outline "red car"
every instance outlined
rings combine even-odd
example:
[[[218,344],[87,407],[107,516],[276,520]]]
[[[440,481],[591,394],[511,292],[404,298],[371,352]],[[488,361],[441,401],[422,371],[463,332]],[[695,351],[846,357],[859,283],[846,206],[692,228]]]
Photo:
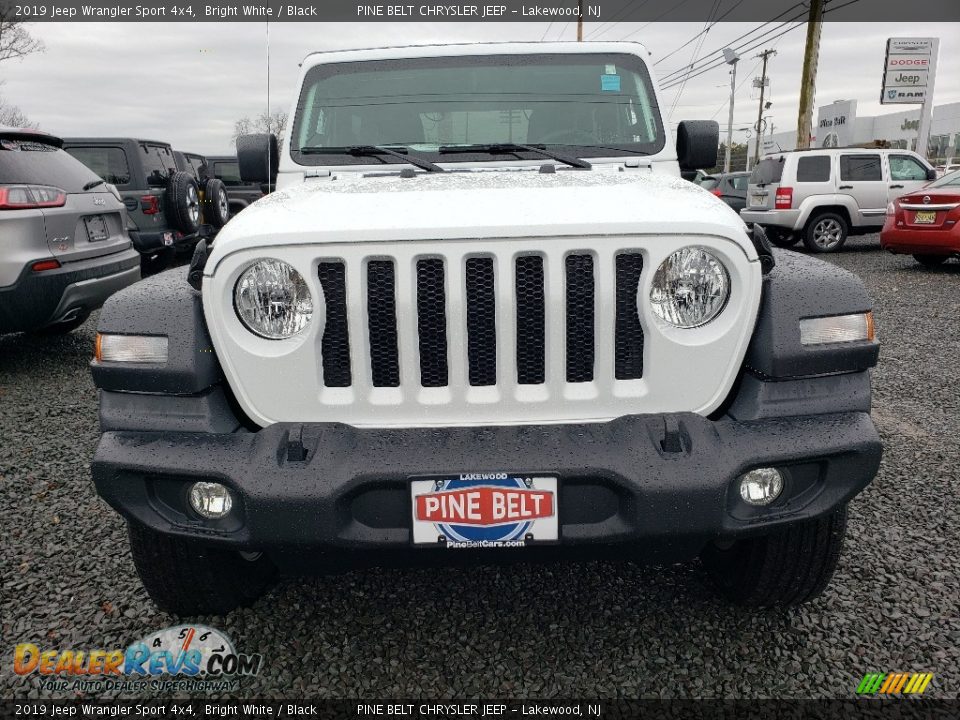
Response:
[[[892,253],[903,254],[912,254],[919,263],[929,266],[939,265],[951,256],[960,257],[960,172],[954,172],[927,185],[919,190],[896,199],[888,205],[885,224],[881,233],[881,246]]]

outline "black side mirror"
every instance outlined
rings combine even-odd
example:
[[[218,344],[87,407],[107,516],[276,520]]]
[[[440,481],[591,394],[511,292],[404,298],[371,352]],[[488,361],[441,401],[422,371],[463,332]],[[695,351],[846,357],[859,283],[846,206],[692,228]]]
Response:
[[[677,148],[678,162],[681,170],[694,170],[714,167],[717,163],[719,144],[719,124],[715,121],[684,121],[679,124],[677,131]]]
[[[237,156],[241,179],[245,182],[259,184],[274,184],[278,175],[279,159],[278,143],[275,134],[255,134],[240,136],[237,140]]]
[[[931,168],[927,168],[926,173],[926,178],[928,181],[937,179],[937,174],[935,169]]]

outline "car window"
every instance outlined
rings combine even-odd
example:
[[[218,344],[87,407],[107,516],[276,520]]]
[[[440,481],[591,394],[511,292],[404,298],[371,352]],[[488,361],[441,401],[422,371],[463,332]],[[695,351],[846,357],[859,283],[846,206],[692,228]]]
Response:
[[[747,190],[750,179],[748,175],[738,175],[731,178],[730,181],[733,186],[735,190]]]
[[[927,168],[914,158],[910,156],[902,155],[890,155],[889,159],[890,167],[891,180],[927,180]]]
[[[171,172],[176,170],[175,158],[169,148],[159,145],[141,144],[141,156],[148,184],[154,186],[160,186],[165,185]]]
[[[848,181],[882,181],[881,159],[879,155],[855,154],[857,155],[840,155],[840,172],[841,180]]]
[[[235,186],[243,184],[239,172],[239,166],[237,161],[217,161],[213,163],[213,174],[228,186]]]
[[[797,182],[824,182],[829,181],[831,170],[831,158],[827,155],[821,156],[809,156],[799,158],[797,168]]]
[[[700,185],[703,188],[707,190],[711,190],[715,188],[719,185],[719,179],[712,177],[706,177],[701,180]]]
[[[762,184],[767,185],[773,183],[779,183],[782,177],[784,162],[784,157],[778,158],[767,158],[760,161],[753,169],[750,176],[749,183],[758,185]]]
[[[32,184],[54,186],[62,189],[68,193],[77,193],[84,192],[84,186],[99,178],[94,172],[66,152],[54,146],[32,140],[22,140],[0,139],[0,184]]]
[[[202,157],[193,155],[185,155],[185,158],[189,167],[196,178],[200,178],[203,174],[206,163]]]
[[[119,186],[129,185],[131,179],[126,154],[122,148],[116,147],[71,147],[66,149],[67,152],[107,182]]]
[[[927,185],[928,188],[945,187],[960,187],[960,171],[954,171],[947,174],[938,180]]]

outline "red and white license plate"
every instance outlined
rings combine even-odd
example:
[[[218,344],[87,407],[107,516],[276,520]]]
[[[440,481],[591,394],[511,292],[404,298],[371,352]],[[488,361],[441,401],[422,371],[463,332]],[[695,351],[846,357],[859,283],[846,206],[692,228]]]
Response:
[[[557,494],[557,478],[507,473],[463,473],[459,475],[428,479],[415,479],[411,483],[413,543],[420,545],[446,546],[452,548],[486,548],[517,547],[540,541],[557,541],[559,537]]]

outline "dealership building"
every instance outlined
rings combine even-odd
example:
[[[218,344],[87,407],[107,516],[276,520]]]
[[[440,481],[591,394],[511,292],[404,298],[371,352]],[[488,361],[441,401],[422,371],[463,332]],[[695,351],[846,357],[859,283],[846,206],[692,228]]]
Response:
[[[857,100],[841,100],[818,108],[816,125],[813,131],[814,139],[810,147],[842,147],[868,144],[877,141],[888,143],[890,147],[915,149],[920,115],[920,106],[904,111],[869,117],[857,116]],[[941,162],[950,157],[960,157],[960,102],[937,106],[933,108],[927,155],[933,161]],[[763,145],[765,153],[791,150],[796,148],[796,131],[766,135]]]

